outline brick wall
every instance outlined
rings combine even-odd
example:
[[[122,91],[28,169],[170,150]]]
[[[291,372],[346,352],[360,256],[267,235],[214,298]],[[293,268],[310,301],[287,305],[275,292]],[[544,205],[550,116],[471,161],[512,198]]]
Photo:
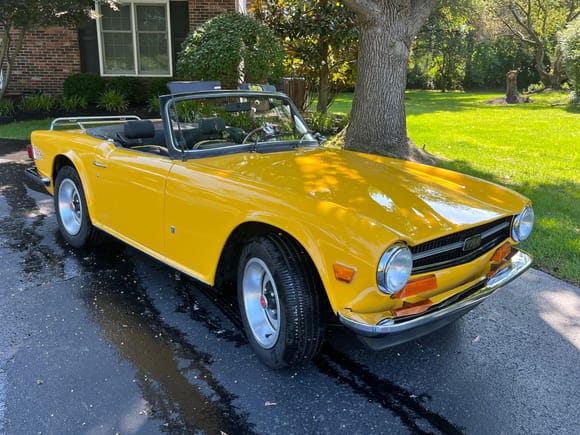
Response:
[[[189,0],[189,15],[190,29],[193,30],[201,24],[210,19],[224,12],[235,10],[236,4],[236,0]]]
[[[80,72],[80,56],[77,31],[59,27],[49,27],[44,29],[32,30],[27,33],[23,46],[17,58],[16,64],[13,68],[6,92],[7,95],[21,95],[31,93],[38,89],[53,95],[61,95],[63,91],[63,83],[65,78],[72,74]]]
[[[24,44],[12,72],[6,93],[6,95],[23,95],[31,93],[38,89],[55,96],[62,95],[64,79],[72,74],[81,72],[80,55],[77,31],[60,27],[50,27],[42,29],[32,30],[26,36]],[[235,10],[237,0],[188,0],[190,29],[192,30],[212,17],[229,10]],[[93,55],[98,56],[98,52]]]

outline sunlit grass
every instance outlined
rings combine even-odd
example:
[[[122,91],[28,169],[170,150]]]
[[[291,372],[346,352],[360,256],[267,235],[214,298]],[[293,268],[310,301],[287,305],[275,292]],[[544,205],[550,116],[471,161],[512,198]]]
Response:
[[[534,255],[536,266],[552,274],[580,284],[580,109],[568,104],[568,93],[532,94],[532,103],[521,105],[491,105],[484,102],[502,95],[487,93],[448,93],[413,91],[406,94],[408,132],[413,141],[440,159],[440,166],[487,179],[511,188],[531,198],[533,202],[537,220],[533,236],[522,246]],[[351,94],[340,94],[331,110],[347,114],[350,110]]]
[[[25,121],[15,122],[7,124],[0,124],[0,138],[22,139],[26,140],[30,138],[31,131],[42,129],[48,129],[52,120],[48,119],[44,120],[39,120]]]

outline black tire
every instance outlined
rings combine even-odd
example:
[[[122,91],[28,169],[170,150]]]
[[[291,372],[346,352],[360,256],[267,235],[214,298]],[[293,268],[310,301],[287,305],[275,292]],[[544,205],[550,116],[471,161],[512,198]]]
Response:
[[[100,238],[100,232],[92,225],[88,211],[86,200],[82,184],[76,169],[70,166],[64,166],[59,170],[55,181],[54,206],[60,232],[66,241],[73,247],[78,248],[89,245],[96,244]]]
[[[319,280],[311,263],[304,252],[291,240],[286,237],[275,235],[267,235],[251,241],[242,250],[238,270],[238,301],[246,335],[254,351],[264,364],[275,369],[304,363],[317,355],[324,339],[324,324],[320,307],[319,294]]]

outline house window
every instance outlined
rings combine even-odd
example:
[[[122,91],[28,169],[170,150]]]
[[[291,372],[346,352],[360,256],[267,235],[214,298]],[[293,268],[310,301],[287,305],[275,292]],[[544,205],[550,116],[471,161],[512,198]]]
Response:
[[[99,46],[101,74],[106,75],[172,76],[169,19],[169,2],[149,2],[142,0],[138,2],[124,2],[117,6],[117,11],[106,6],[100,7],[100,20],[98,20]]]

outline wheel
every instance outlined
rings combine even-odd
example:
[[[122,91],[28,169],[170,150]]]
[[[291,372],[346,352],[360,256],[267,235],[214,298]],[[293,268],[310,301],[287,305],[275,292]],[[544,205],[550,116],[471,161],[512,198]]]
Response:
[[[84,191],[77,171],[72,166],[64,166],[58,173],[55,182],[55,186],[54,203],[59,229],[65,240],[73,247],[79,248],[88,244],[96,243],[99,237],[98,230],[94,228],[91,222],[86,203]]]
[[[258,238],[247,244],[242,250],[238,270],[238,301],[246,335],[252,347],[262,362],[268,366],[275,369],[302,363],[311,359],[318,353],[324,338],[324,329],[318,294],[319,281],[311,264],[294,242],[285,237],[271,235]]]
[[[248,143],[248,140],[257,133],[258,133],[264,130],[264,129],[263,125],[252,130],[246,135],[242,141],[242,144],[244,144]]]

